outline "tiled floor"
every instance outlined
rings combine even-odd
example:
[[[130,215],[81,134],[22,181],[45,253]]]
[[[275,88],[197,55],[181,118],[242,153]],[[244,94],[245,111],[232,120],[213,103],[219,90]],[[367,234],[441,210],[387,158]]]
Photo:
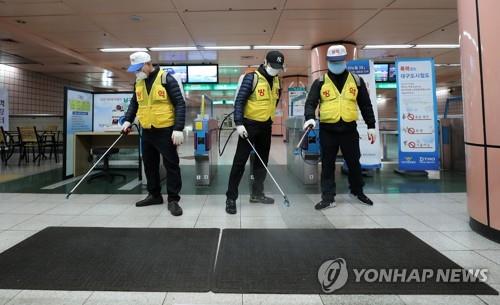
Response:
[[[242,195],[237,203],[238,215],[227,215],[224,210],[224,195],[184,195],[181,202],[184,212],[182,217],[171,217],[165,205],[140,208],[134,206],[135,201],[142,199],[143,195],[74,195],[67,201],[63,194],[23,194],[3,193],[0,205],[0,252],[16,244],[47,226],[115,226],[123,227],[246,228],[390,228],[400,227],[405,228],[465,268],[486,267],[490,271],[488,283],[500,290],[500,245],[472,232],[467,222],[466,193],[390,194],[370,194],[375,203],[373,207],[361,205],[348,195],[337,195],[337,207],[315,212],[313,206],[319,195],[290,195],[292,204],[289,208],[282,206],[279,194],[274,196],[277,202],[273,205],[257,205],[248,203],[248,195]],[[0,290],[0,304],[140,304],[302,304],[489,304],[500,304],[500,296],[403,296],[392,295],[384,296],[354,295],[347,296],[325,295],[272,295],[193,293],[85,292]]]

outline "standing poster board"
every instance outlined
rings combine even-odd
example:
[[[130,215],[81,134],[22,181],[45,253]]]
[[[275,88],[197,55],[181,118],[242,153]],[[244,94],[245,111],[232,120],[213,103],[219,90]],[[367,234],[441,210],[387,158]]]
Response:
[[[367,126],[363,119],[361,114],[359,112],[357,123],[357,129],[360,136],[360,140],[359,142],[361,154],[360,162],[363,168],[367,169],[374,168],[381,168],[381,150],[378,119],[375,73],[373,61],[369,60],[354,60],[347,63],[347,69],[363,78],[368,90],[376,122],[375,131],[376,129],[376,141],[372,144],[369,142],[367,134]]]
[[[399,138],[399,169],[409,171],[439,170],[439,147],[437,127],[437,108],[436,85],[434,65],[434,60],[430,58],[403,58],[396,61],[397,75],[398,122]]]
[[[296,116],[303,116],[304,114],[305,103],[307,96],[306,88],[302,87],[289,87],[288,90],[289,100],[288,98],[289,104],[289,111],[288,115],[289,117]]]
[[[94,94],[94,108],[93,131],[117,131],[121,130],[121,124],[119,124],[120,120],[124,117],[130,103],[133,93],[131,92],[127,92],[123,93],[98,93]]]
[[[9,107],[8,94],[8,90],[5,88],[0,88],[0,126],[2,126],[7,132],[9,129]]]
[[[63,178],[67,178],[73,176],[74,170],[73,166],[74,166],[73,160],[74,154],[74,132],[92,131],[93,119],[93,95],[91,92],[69,88],[65,87],[64,110],[65,115],[64,118],[64,146],[63,169]]]

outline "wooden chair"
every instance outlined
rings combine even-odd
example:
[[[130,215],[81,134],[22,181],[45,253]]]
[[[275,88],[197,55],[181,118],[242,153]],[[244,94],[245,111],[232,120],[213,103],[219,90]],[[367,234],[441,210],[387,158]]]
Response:
[[[38,165],[40,165],[42,155],[42,151],[41,142],[37,133],[35,127],[17,127],[19,135],[20,151],[20,155],[18,165],[20,165],[23,158],[28,164],[29,160],[29,150],[31,147],[33,158],[33,162],[38,161]],[[37,151],[35,154],[35,149]]]

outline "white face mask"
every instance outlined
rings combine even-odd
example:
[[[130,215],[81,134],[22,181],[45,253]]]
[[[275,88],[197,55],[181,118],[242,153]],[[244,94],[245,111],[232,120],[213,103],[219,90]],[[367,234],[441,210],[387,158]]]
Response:
[[[141,71],[140,71],[136,73],[136,81],[138,81],[143,80],[147,78],[147,74],[145,72]]]
[[[271,76],[275,76],[279,74],[278,73],[282,70],[278,69],[275,69],[268,65],[266,65],[265,68],[266,72]]]

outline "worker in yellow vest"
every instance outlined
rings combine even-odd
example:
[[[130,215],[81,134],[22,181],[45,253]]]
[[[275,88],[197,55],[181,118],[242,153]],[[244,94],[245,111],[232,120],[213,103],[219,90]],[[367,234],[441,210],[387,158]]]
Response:
[[[349,72],[346,68],[346,61],[347,51],[343,45],[332,45],[327,52],[328,72],[314,81],[308,94],[305,106],[305,119],[304,130],[310,126],[315,127],[316,123],[315,111],[319,103],[320,141],[322,163],[321,184],[322,200],[314,206],[318,210],[335,206],[336,185],[335,180],[335,161],[340,147],[343,157],[349,169],[348,178],[351,194],[367,205],[373,205],[373,203],[363,192],[363,183],[360,159],[359,135],[357,129],[358,107],[368,128],[368,138],[372,145],[375,141],[375,118],[366,84],[358,75]]]
[[[277,74],[284,69],[284,55],[278,51],[269,51],[266,56],[265,62],[254,72],[248,73],[244,76],[238,91],[234,107],[234,120],[239,138],[229,178],[228,187],[226,194],[226,213],[231,214],[237,213],[236,202],[238,195],[238,187],[244,172],[245,166],[251,151],[251,146],[247,143],[246,138],[250,140],[267,166],[271,142],[272,126],[276,108],[280,97],[280,80]],[[250,203],[274,204],[274,199],[264,195],[263,186],[267,171],[259,161],[253,163],[254,182],[251,190]]]
[[[135,206],[140,207],[164,203],[161,191],[159,168],[161,154],[167,173],[167,179],[168,209],[174,217],[182,215],[182,209],[179,205],[180,198],[179,194],[182,184],[177,146],[183,143],[183,132],[185,121],[185,102],[182,89],[177,80],[167,72],[152,64],[150,55],[145,52],[137,52],[130,55],[131,64],[127,71],[135,73],[136,77],[134,92],[125,116],[125,121],[122,127],[122,132],[129,134],[131,127],[131,123],[137,118],[142,128],[142,154],[147,182],[148,196],[143,200],[137,202]]]

